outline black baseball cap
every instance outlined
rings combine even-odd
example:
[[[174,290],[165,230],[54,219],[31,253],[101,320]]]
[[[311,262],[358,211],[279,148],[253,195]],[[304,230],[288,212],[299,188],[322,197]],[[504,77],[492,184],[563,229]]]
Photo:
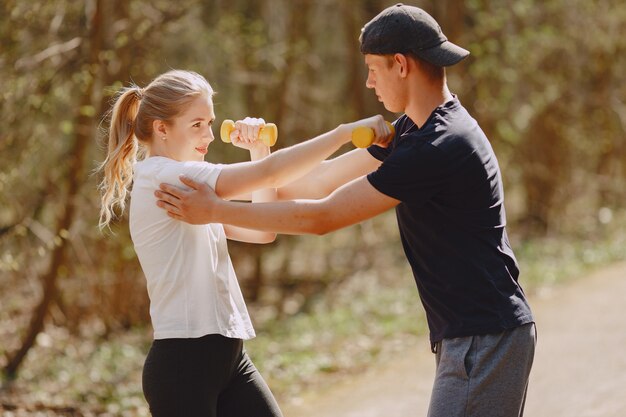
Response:
[[[438,66],[443,67],[456,64],[468,56],[470,52],[449,41],[434,18],[418,7],[398,3],[385,9],[370,21],[362,28],[360,38],[361,45],[360,49],[363,54],[375,54],[382,55],[400,53],[404,54],[411,53],[419,58]]]

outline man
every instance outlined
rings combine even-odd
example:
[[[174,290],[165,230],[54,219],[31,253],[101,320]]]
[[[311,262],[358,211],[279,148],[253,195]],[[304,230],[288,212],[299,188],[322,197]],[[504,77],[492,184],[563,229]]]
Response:
[[[447,86],[444,68],[463,60],[470,53],[448,41],[435,20],[419,8],[398,4],[384,10],[363,28],[360,40],[368,71],[367,85],[389,111],[405,113],[395,122],[396,135],[388,148],[372,146],[366,150],[355,150],[320,165],[315,172],[278,191],[283,198],[306,198],[320,199],[254,204],[221,201],[205,185],[184,181],[196,191],[187,192],[165,185],[157,193],[160,207],[167,209],[171,216],[192,223],[217,222],[288,234],[324,234],[368,219],[395,207],[404,250],[413,271],[428,320],[432,350],[436,355],[437,368],[429,412],[430,417],[475,416],[522,416],[528,380],[534,354],[536,337],[532,313],[518,281],[518,266],[507,237],[502,182],[498,163],[486,136]]]

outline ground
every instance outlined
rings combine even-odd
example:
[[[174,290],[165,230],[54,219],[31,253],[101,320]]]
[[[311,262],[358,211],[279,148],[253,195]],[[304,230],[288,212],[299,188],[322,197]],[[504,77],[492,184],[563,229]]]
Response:
[[[546,288],[530,299],[537,320],[538,341],[524,417],[626,417],[626,315],[623,310],[626,305],[626,263],[620,263],[565,285]],[[361,375],[308,394],[296,404],[284,404],[283,410],[286,417],[391,417],[426,416],[434,371],[434,358],[425,339],[392,362],[372,365],[368,371]]]

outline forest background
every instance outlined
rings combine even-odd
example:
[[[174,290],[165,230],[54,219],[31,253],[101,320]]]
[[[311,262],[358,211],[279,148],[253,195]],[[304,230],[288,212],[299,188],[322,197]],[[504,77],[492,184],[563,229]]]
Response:
[[[288,146],[349,121],[378,113],[395,120],[365,87],[366,70],[357,44],[361,26],[393,1],[373,0],[179,0],[50,0],[46,1],[0,0],[0,319],[0,410],[7,415],[149,415],[141,391],[141,367],[152,338],[145,281],[134,253],[125,215],[103,234],[97,228],[99,205],[97,165],[104,159],[106,112],[116,90],[133,82],[142,85],[172,67],[203,73],[215,88],[216,127],[226,118],[260,117],[279,125],[279,147]],[[408,2],[427,9],[440,23],[448,37],[471,51],[471,57],[448,71],[449,84],[492,141],[504,175],[509,234],[521,264],[521,283],[531,294],[591,267],[626,257],[626,3],[620,0],[427,0]],[[422,307],[400,245],[393,211],[377,218],[322,237],[280,236],[275,243],[257,246],[230,242],[230,251],[259,335],[247,348],[281,402],[295,401],[302,392],[329,380],[347,377],[408,346],[426,332]],[[206,160],[214,163],[246,160],[246,152],[215,141]]]

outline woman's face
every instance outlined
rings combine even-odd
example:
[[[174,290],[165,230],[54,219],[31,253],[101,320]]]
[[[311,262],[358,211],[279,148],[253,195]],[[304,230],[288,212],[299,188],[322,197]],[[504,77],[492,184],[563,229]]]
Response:
[[[166,127],[166,138],[162,143],[165,147],[164,152],[167,157],[180,161],[202,161],[208,150],[209,144],[215,139],[212,130],[212,126],[215,116],[211,97],[199,96],[192,101],[184,112],[175,118]]]

